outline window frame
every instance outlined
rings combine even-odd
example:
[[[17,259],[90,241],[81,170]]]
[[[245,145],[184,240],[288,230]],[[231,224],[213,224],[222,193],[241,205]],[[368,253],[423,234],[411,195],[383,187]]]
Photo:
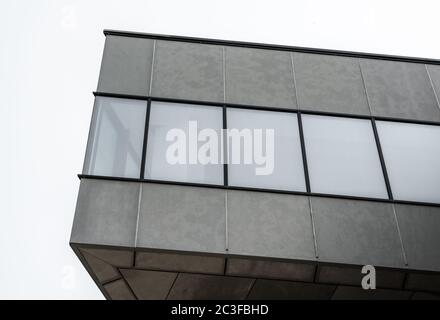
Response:
[[[149,99],[148,108],[147,114],[148,114],[146,125],[144,141],[144,147],[142,151],[142,169],[140,175],[140,180],[159,181],[170,181],[178,183],[190,183],[207,185],[218,186],[225,185],[225,180],[224,167],[223,165],[222,171],[222,175],[223,184],[215,184],[196,182],[191,182],[175,180],[161,180],[148,178],[144,178],[146,173],[145,170],[147,164],[148,146],[148,137],[151,120],[151,110],[154,106],[153,105],[154,102],[175,104],[178,105],[182,105],[206,107],[206,105],[202,103],[184,103],[172,102],[160,100],[155,100]],[[223,129],[225,125],[224,120],[223,110],[222,110],[220,119],[222,124],[220,129]],[[220,108],[223,106],[213,105],[212,106]]]
[[[374,119],[372,120],[353,117],[334,115],[315,114],[305,113],[305,117],[309,116],[314,117],[321,118],[321,120],[329,120],[333,118],[340,120],[348,119],[348,121],[352,120],[356,120],[364,122],[363,125],[367,125],[367,129],[371,135],[370,137],[364,137],[367,138],[372,139],[373,146],[369,146],[374,148],[377,153],[377,159],[380,171],[381,177],[383,180],[383,185],[385,193],[383,197],[365,196],[361,196],[353,194],[341,193],[335,193],[320,191],[321,192],[316,191],[312,185],[311,178],[311,171],[310,164],[308,167],[311,193],[316,194],[321,194],[325,195],[330,194],[337,194],[342,196],[355,197],[369,198],[376,199],[391,199],[392,195],[390,194],[390,190],[388,181],[388,177],[386,174],[386,170],[384,170],[384,165],[382,152],[379,141],[378,142],[376,131],[376,127]],[[303,119],[302,127],[303,131],[304,141],[306,152],[308,158],[310,157],[310,153],[307,153],[308,144],[307,139],[307,134],[304,128],[305,124]],[[315,181],[315,189],[317,184]],[[344,147],[339,149],[345,149]]]
[[[438,128],[440,131],[440,125],[435,124],[431,123],[424,123],[416,122],[418,123],[410,122],[396,121],[392,120],[388,120],[382,119],[384,120],[378,120],[377,122],[385,124],[393,124],[404,125],[406,124],[414,127],[419,126],[429,127],[430,126]],[[426,203],[433,204],[440,203],[440,195],[438,202],[432,202],[422,201],[411,199],[403,199],[404,197],[393,195],[393,199],[400,202],[400,201],[404,202],[413,203]],[[376,129],[377,131],[377,139],[383,144],[385,140],[383,136],[381,140],[381,136],[380,129]],[[387,161],[386,156],[384,151],[383,156],[384,166],[386,169]],[[392,188],[392,176],[389,177],[390,188]],[[392,162],[394,162],[394,159],[388,159],[388,166]],[[420,167],[420,163],[416,163],[413,167]],[[389,169],[385,170],[388,174]],[[440,161],[439,164],[440,167]],[[397,189],[396,192],[397,195]]]
[[[105,92],[92,92],[96,98],[100,96],[127,99],[144,100],[148,102],[144,136],[144,143],[142,153],[142,159],[141,172],[138,178],[129,178],[91,175],[83,174],[78,175],[79,179],[86,178],[153,183],[215,188],[229,190],[243,190],[282,194],[288,194],[310,196],[369,201],[389,203],[411,204],[416,205],[440,207],[440,203],[399,200],[393,198],[391,186],[389,180],[375,121],[385,121],[440,126],[440,122],[386,117],[340,113],[300,109],[289,109],[266,106],[246,105],[221,102],[204,101],[148,96],[144,96],[121,94],[117,94]],[[146,143],[148,136],[148,130],[150,106],[152,101],[158,101],[185,104],[192,104],[217,107],[223,108],[223,129],[227,129],[227,124],[226,113],[228,108],[236,108],[282,112],[291,113],[296,113],[298,118],[301,144],[306,183],[306,191],[293,191],[231,186],[228,183],[228,165],[224,164],[223,172],[224,174],[224,181],[223,185],[217,185],[187,182],[154,180],[142,178],[144,173],[146,149],[148,147]],[[304,136],[301,115],[306,114],[364,119],[371,120],[373,131],[385,181],[388,194],[388,198],[375,198],[333,194],[323,194],[315,193],[310,190],[310,180],[308,172],[307,157],[307,153],[304,149]],[[87,145],[89,145],[92,126],[90,126]],[[91,124],[95,121],[92,116]]]
[[[104,104],[99,105],[106,99],[110,99],[133,100],[144,101],[141,99],[134,99],[123,97],[116,97],[106,95],[102,96],[96,96],[93,107],[88,136],[85,155],[83,163],[82,171],[84,175],[100,176],[95,174],[91,174],[88,172],[92,171],[91,167],[95,157],[97,150],[97,143],[99,142],[100,128],[102,124],[103,112],[103,108],[110,108],[111,106]],[[148,103],[144,103],[144,109],[145,117],[144,124],[148,122],[146,117],[148,113]],[[139,162],[139,170],[141,170],[142,166],[143,157],[142,150],[139,150],[140,161]],[[144,134],[139,132],[139,137],[142,141],[142,146],[144,143]],[[105,98],[101,101],[99,101],[99,98]],[[141,125],[141,126],[145,131],[145,126]],[[127,177],[122,177],[128,179],[134,179]]]
[[[252,108],[243,108],[240,106],[226,107],[225,108],[227,113],[226,118],[228,115],[228,110],[239,110],[253,112],[253,111],[262,112],[266,112],[286,114],[291,114],[296,115],[294,120],[292,116],[293,126],[297,126],[296,127],[297,132],[292,132],[292,137],[298,135],[298,146],[292,146],[295,147],[299,147],[298,152],[300,153],[301,163],[301,168],[303,172],[301,179],[303,179],[304,185],[304,190],[296,190],[282,189],[266,188],[245,186],[246,182],[241,185],[235,184],[228,184],[232,187],[246,188],[253,189],[259,189],[278,190],[282,191],[303,192],[309,192],[310,188],[308,174],[307,177],[305,173],[309,171],[306,169],[305,156],[305,150],[302,135],[302,129],[300,115],[296,112],[282,112],[271,110],[264,110]],[[226,141],[224,147],[228,150],[226,154],[229,156],[229,141]],[[229,170],[228,168],[228,180],[230,179]],[[278,154],[275,150],[275,156]],[[227,166],[229,169],[229,164]],[[276,165],[276,162],[273,164]],[[276,136],[275,139],[276,142]],[[295,144],[295,142],[292,143]]]

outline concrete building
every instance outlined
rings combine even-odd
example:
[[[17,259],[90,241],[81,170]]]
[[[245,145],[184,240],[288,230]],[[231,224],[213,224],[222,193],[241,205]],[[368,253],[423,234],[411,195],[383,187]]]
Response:
[[[106,39],[84,167],[82,174],[70,245],[107,299],[439,299],[440,290],[440,61],[433,60],[249,43],[113,31],[107,30]],[[199,164],[174,166],[165,162],[165,133],[171,128],[187,129],[185,122],[196,119],[203,128],[275,128],[275,167],[272,175],[254,176],[252,165],[230,164]],[[361,268],[365,265],[376,266],[377,290],[361,289]]]

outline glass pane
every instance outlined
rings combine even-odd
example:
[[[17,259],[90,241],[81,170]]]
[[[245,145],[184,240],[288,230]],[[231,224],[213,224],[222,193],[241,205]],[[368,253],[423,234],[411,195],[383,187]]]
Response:
[[[227,108],[228,142],[228,156],[229,160],[228,173],[228,179],[229,185],[234,186],[296,191],[306,191],[300,140],[299,136],[297,115],[292,113]],[[234,140],[231,129],[235,129],[242,134],[240,138]],[[273,138],[271,135],[268,129],[273,131]]]
[[[312,115],[303,115],[303,128],[311,188],[311,192],[331,194],[379,198],[387,198],[387,192],[373,131],[370,120]]]
[[[90,141],[88,148],[84,170],[85,174],[119,177],[140,178],[140,170],[143,141],[147,103],[144,101],[103,97],[96,97]]]
[[[377,121],[378,132],[389,178],[394,198],[400,200],[440,203],[440,126],[411,124],[393,122]]]
[[[223,167],[220,154],[221,146],[222,112],[222,108],[213,106],[206,106],[160,102],[152,102],[151,109],[148,135],[147,152],[145,171],[145,178],[159,180],[175,181],[212,184],[223,184]],[[205,163],[206,157],[201,156],[206,153],[213,156]],[[209,144],[213,148],[206,148]]]

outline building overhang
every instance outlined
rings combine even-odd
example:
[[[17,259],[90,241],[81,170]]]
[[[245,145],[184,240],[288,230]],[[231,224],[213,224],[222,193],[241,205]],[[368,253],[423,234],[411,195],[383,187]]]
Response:
[[[324,257],[315,254],[313,232],[310,221],[292,232],[291,227],[301,221],[301,212],[289,211],[291,225],[287,219],[277,226],[278,233],[289,236],[291,243],[281,244],[269,226],[266,230],[263,222],[258,230],[252,219],[265,219],[257,212],[231,207],[238,204],[230,200],[227,218],[224,212],[217,215],[210,206],[201,206],[197,213],[187,200],[189,194],[198,194],[200,198],[197,203],[211,203],[211,197],[219,197],[216,190],[205,188],[93,179],[82,179],[70,245],[106,298],[111,299],[414,299],[439,298],[440,276],[437,270],[421,269],[412,269],[408,266],[391,263],[387,256],[388,248],[393,243],[382,243],[383,253],[374,245],[369,249],[375,252],[370,258],[358,258],[363,249],[362,239],[347,238],[351,245],[339,248],[339,257],[326,255],[319,240],[316,244]],[[376,268],[377,290],[364,290],[361,286],[363,264],[354,263],[362,260],[367,265],[369,259]],[[262,201],[270,201],[275,214],[282,215],[282,201],[289,201],[291,195],[276,195],[272,199],[268,198]],[[254,192],[239,191],[241,199],[256,194],[254,200],[275,195]],[[210,221],[197,221],[198,217],[210,217]],[[239,221],[249,221],[247,230]],[[215,226],[207,231],[201,230],[208,225]],[[236,220],[235,213],[240,213],[242,219]],[[351,238],[355,233],[348,232],[344,235]],[[298,231],[308,229],[308,236]],[[239,230],[225,223],[238,225]],[[310,238],[309,246],[303,242]]]

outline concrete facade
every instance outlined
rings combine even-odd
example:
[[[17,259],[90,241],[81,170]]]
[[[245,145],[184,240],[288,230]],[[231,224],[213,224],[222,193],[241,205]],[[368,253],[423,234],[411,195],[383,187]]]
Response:
[[[417,299],[440,298],[440,207],[387,202],[215,188],[134,181],[115,181],[83,176],[81,181],[70,244],[105,296],[110,299]],[[353,57],[215,44],[133,36],[107,35],[98,87],[99,92],[261,106],[268,108],[304,110],[440,122],[440,65]],[[377,268],[378,289],[366,291],[360,287],[361,265],[372,264]]]

